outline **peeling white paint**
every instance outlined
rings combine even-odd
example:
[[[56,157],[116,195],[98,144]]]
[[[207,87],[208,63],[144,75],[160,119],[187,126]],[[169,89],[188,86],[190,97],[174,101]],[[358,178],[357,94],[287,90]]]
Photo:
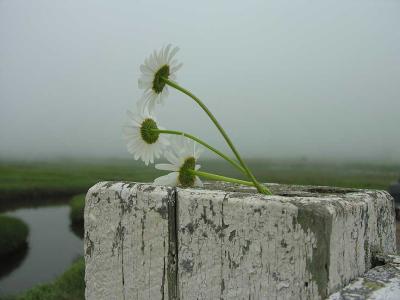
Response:
[[[112,184],[103,182],[91,188],[86,196],[85,217],[85,223],[86,299],[113,299],[117,300],[128,299],[164,299],[168,299],[168,286],[166,273],[168,244],[168,221],[162,217],[158,211],[166,209],[164,199],[169,196],[166,188],[154,187],[147,185],[116,183]]]
[[[85,219],[86,299],[168,299],[168,286],[176,288],[181,299],[321,299],[340,289],[369,269],[374,253],[390,254],[395,252],[395,230],[393,201],[387,193],[378,191],[350,190],[325,187],[316,187],[269,185],[275,196],[266,196],[255,194],[253,189],[224,184],[206,184],[207,189],[176,189],[173,197],[169,188],[133,183],[99,183],[89,190],[86,200]],[[174,264],[174,256],[168,257],[168,250],[178,250],[178,270],[165,266]],[[177,200],[177,207],[168,212],[166,202]],[[176,240],[169,244],[168,239],[172,227]]]

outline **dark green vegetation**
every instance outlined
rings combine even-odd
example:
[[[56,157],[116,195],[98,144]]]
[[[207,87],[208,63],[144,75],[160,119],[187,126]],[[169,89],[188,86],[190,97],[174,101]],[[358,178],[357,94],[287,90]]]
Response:
[[[71,199],[69,203],[70,209],[70,214],[69,214],[71,222],[70,227],[73,232],[79,237],[83,240],[84,234],[84,216],[85,198],[86,194],[80,194],[75,196]]]
[[[83,226],[84,222],[84,214],[85,198],[85,194],[81,194],[73,197],[70,202],[70,218],[72,223],[74,224]]]
[[[48,284],[39,285],[24,293],[20,295],[3,298],[5,300],[80,300],[84,299],[84,289],[85,291],[84,277],[85,267],[83,258],[80,258],[62,275],[53,282]]]
[[[27,239],[29,231],[28,226],[22,221],[17,218],[12,217],[3,215],[0,215],[0,257],[11,254],[16,251],[21,249],[27,246]]]

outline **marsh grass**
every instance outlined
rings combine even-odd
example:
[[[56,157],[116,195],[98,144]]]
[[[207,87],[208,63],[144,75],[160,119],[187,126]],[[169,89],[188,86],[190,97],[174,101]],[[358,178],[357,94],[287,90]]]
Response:
[[[156,178],[167,173],[152,168],[146,167],[143,163],[131,160],[93,160],[91,161],[67,161],[27,163],[7,162],[0,162],[0,212],[20,207],[27,207],[36,206],[44,201],[49,201],[53,203],[66,203],[72,196],[83,193],[96,183],[102,181],[122,181],[151,182]],[[254,159],[246,159],[256,178],[261,182],[308,185],[325,185],[342,187],[380,189],[386,190],[390,184],[400,178],[400,165],[393,165],[373,163],[351,163],[315,162],[300,160],[291,160],[281,161]],[[201,160],[202,170],[213,173],[246,180],[237,170],[223,160]]]
[[[69,269],[63,274],[54,281],[48,284],[39,285],[31,289],[26,292],[16,296],[12,296],[1,298],[4,300],[82,300],[85,298],[84,295],[85,288],[84,279],[85,267],[83,258],[81,258],[73,263]]]
[[[167,173],[146,166],[142,163],[131,160],[117,160],[66,161],[24,163],[12,162],[0,162],[0,211],[21,207],[29,207],[57,202],[66,203],[72,196],[86,192],[91,186],[100,181],[122,181],[151,182],[157,177]],[[374,163],[348,163],[320,162],[301,160],[289,160],[281,161],[262,159],[245,159],[259,181],[264,182],[306,185],[323,185],[354,188],[387,189],[389,185],[400,177],[400,165],[394,165]],[[202,170],[237,178],[244,179],[239,172],[223,160],[201,160]],[[73,200],[77,203],[71,203],[71,219],[74,225],[79,220],[83,205],[79,200]]]
[[[70,217],[72,224],[76,225],[80,225],[83,226],[84,222],[84,216],[85,198],[85,194],[79,194],[81,195],[77,195],[72,198],[69,204],[70,206]]]
[[[87,191],[87,188],[99,181],[106,180],[133,180],[150,181],[156,172],[150,168],[145,168],[144,165],[127,161],[114,160],[110,161],[105,160],[101,161],[83,162],[79,161],[35,162],[31,163],[7,162],[0,162],[0,200],[8,199],[17,199],[25,196],[31,198],[37,198],[59,196],[71,196]]]
[[[127,181],[150,182],[158,176],[166,173],[146,166],[142,163],[131,160],[122,160],[67,161],[25,163],[9,162],[0,162],[0,200],[5,199],[7,194],[14,197],[23,193],[32,196],[55,192],[59,194],[64,192],[75,193],[70,196],[85,192],[91,186],[100,181],[108,180],[113,181]],[[344,187],[375,188],[386,189],[390,183],[398,179],[400,175],[400,165],[396,165],[373,163],[350,163],[318,162],[299,160],[287,160],[281,161],[262,159],[246,159],[247,163],[261,182],[275,182],[293,184],[320,185],[328,185]],[[223,160],[205,160],[201,161],[203,170],[226,175],[240,177],[239,173]]]
[[[374,163],[348,163],[326,162],[316,162],[300,160],[289,160],[281,161],[261,159],[248,159],[247,162],[254,174],[260,182],[305,185],[318,185],[344,187],[354,188],[387,189],[391,183],[397,180],[400,176],[400,165],[393,165]],[[201,167],[211,172],[220,172],[229,176],[236,175],[232,169],[222,161],[205,161]]]
[[[27,225],[21,220],[17,218],[9,216],[4,215],[0,215],[0,258],[18,251],[27,246],[27,238],[29,233],[29,229]]]

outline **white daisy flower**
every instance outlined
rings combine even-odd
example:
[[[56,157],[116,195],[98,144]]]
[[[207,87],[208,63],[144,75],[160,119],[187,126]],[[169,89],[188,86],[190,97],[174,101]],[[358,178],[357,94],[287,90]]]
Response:
[[[168,96],[168,88],[165,83],[161,78],[162,77],[174,80],[176,79],[175,73],[182,67],[182,63],[178,63],[176,59],[173,59],[179,48],[175,47],[171,49],[172,45],[170,44],[158,51],[160,52],[155,51],[150,55],[140,67],[142,73],[138,83],[140,89],[144,89],[144,93],[142,98],[140,101],[147,107],[150,112],[154,111],[155,104],[163,103],[163,99]]]
[[[198,170],[201,166],[196,163],[200,154],[199,149],[196,149],[196,144],[191,142],[189,139],[179,136],[174,142],[172,151],[167,151],[164,155],[170,163],[168,164],[156,164],[155,167],[160,170],[173,171],[167,175],[154,179],[154,184],[158,185],[175,186],[179,185],[185,187],[200,186],[202,188],[203,184],[199,177],[187,171],[190,170]]]
[[[134,159],[142,159],[147,166],[149,163],[154,163],[154,159],[160,157],[165,147],[169,145],[169,142],[165,135],[152,131],[152,129],[164,129],[157,126],[156,118],[149,113],[146,109],[139,109],[140,113],[138,114],[134,114],[129,111],[127,112],[129,119],[129,124],[124,127],[124,138],[126,139],[128,152],[134,154]]]

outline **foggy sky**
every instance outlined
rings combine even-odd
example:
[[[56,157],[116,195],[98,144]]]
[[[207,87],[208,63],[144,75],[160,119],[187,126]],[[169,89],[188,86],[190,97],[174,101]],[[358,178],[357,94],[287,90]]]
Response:
[[[170,43],[180,47],[177,57],[184,65],[177,75],[177,81],[200,97],[210,107],[244,155],[269,158],[332,158],[400,162],[400,1],[264,1],[175,1],[37,0],[33,1],[0,0],[0,159],[9,158],[26,159],[62,157],[128,157],[121,129],[126,120],[125,110],[133,108],[143,92],[136,87],[140,73],[139,66],[152,51]],[[157,116],[164,127],[193,133],[219,148],[226,149],[222,139],[201,110],[188,98],[172,90],[165,106],[157,108]]]

